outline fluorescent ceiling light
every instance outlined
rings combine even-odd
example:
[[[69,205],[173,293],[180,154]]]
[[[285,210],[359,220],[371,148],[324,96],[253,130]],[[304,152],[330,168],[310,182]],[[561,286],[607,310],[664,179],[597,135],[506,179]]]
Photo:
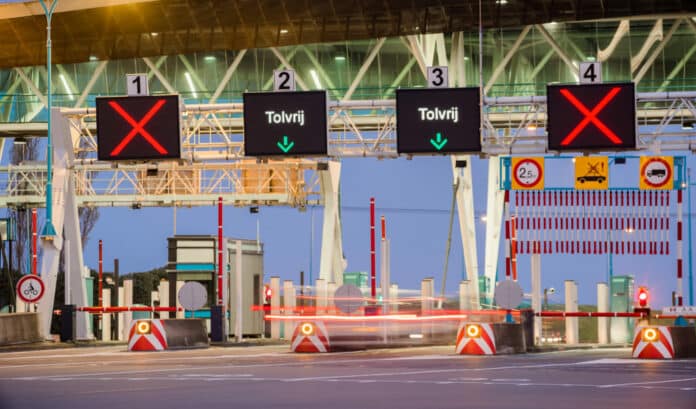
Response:
[[[190,73],[188,72],[189,71],[185,72],[185,77],[194,98],[198,98],[198,96],[193,83]]]
[[[345,61],[346,59],[346,57],[341,55],[337,55],[339,56],[335,56],[335,61]]]
[[[60,74],[60,78],[66,92],[67,93],[70,100],[74,100],[74,97],[65,77],[63,74]]]
[[[317,89],[321,89],[322,87],[317,73],[316,70],[312,69],[310,71],[310,75],[312,78]]]
[[[280,32],[280,34],[287,34],[288,32],[288,30],[286,29],[281,29]]]

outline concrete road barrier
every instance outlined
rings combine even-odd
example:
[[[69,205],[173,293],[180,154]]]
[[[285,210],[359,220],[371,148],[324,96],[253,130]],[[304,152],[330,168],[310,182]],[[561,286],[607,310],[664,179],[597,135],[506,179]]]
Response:
[[[166,335],[168,349],[209,347],[209,342],[205,322],[203,319],[161,319]]]
[[[496,323],[492,324],[496,342],[496,354],[510,354],[525,353],[527,349],[526,350],[525,332],[522,324],[516,323]]]
[[[37,313],[9,313],[7,314],[0,314],[0,345],[6,345],[38,342],[43,341],[39,331],[39,319]]]
[[[674,346],[674,358],[696,358],[696,327],[692,326],[671,326],[669,329],[671,333]]]

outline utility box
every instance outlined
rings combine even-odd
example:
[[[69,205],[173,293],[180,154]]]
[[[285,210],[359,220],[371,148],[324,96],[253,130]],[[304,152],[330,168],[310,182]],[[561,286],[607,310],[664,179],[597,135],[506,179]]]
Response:
[[[350,284],[356,286],[362,290],[367,289],[369,285],[368,282],[369,277],[367,272],[343,272],[343,284]]]
[[[483,276],[479,276],[478,279],[480,304],[481,306],[488,305],[492,305],[494,301],[486,296],[491,287],[490,278]]]
[[[634,278],[629,275],[624,276],[613,276],[610,285],[610,312],[633,312]],[[632,318],[624,318],[612,317],[610,320],[610,343],[628,343],[632,342],[634,324]]]
[[[242,336],[260,337],[264,334],[263,291],[263,244],[254,240],[250,240],[227,238],[225,240],[227,255],[227,270],[229,274],[229,302],[228,306],[229,316],[229,336],[236,336],[237,292],[236,282],[237,266],[237,242],[241,241],[242,303]]]

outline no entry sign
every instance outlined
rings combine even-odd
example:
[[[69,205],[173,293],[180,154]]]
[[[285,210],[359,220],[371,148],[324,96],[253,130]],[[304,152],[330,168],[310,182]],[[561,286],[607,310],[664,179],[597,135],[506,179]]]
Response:
[[[640,189],[651,190],[668,190],[674,188],[673,167],[673,157],[663,156],[657,156],[653,157],[640,157],[640,179],[639,184]]]
[[[550,85],[547,88],[548,122],[548,150],[565,151],[629,150],[636,147],[635,91],[633,83],[621,83],[619,84]]]
[[[97,122],[98,156],[99,160],[152,160],[180,158],[180,123],[179,100],[178,95],[160,96],[114,97],[96,98]]]

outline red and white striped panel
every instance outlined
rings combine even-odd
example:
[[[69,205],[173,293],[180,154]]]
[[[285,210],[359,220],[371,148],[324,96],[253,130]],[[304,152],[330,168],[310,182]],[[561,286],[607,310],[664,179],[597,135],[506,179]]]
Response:
[[[128,350],[131,351],[162,351],[167,349],[166,333],[160,320],[133,320],[129,333]],[[145,334],[139,333],[137,326],[141,323],[149,323],[150,332]]]
[[[495,337],[493,332],[492,325],[488,323],[466,323],[461,326],[458,332],[455,352],[458,354],[471,355],[496,355],[496,350]]]
[[[298,324],[295,329],[291,341],[291,349],[293,352],[304,353],[322,353],[329,352],[330,346],[328,332],[322,321],[317,321],[315,322],[307,322]]]
[[[674,359],[674,349],[671,334],[668,327],[664,326],[642,326],[636,328],[634,336],[632,357],[642,359]]]

